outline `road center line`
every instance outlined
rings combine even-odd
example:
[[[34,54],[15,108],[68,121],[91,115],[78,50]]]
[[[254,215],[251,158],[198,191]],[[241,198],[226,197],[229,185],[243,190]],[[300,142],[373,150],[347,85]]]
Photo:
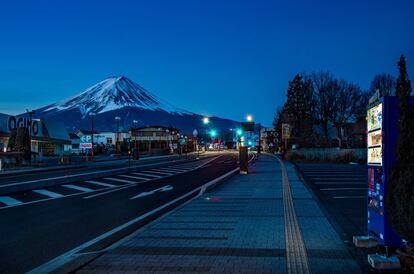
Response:
[[[144,175],[142,176],[147,176],[155,178],[161,178],[164,176],[155,175],[153,174],[149,174],[141,172],[137,173],[139,172],[134,172],[130,174],[132,174],[141,176]]]

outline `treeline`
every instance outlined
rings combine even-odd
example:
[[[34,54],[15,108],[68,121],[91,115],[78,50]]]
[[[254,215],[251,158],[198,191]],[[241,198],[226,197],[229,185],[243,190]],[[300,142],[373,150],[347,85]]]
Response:
[[[322,71],[318,72],[296,74],[293,79],[289,82],[286,97],[286,101],[282,108],[278,109],[275,115],[273,124],[278,134],[278,140],[281,144],[282,130],[282,123],[288,123],[291,129],[290,142],[304,146],[341,146],[344,130],[348,124],[365,118],[369,98],[376,92],[381,96],[395,94],[395,80],[390,74],[379,74],[375,76],[368,91],[364,91],[358,85],[336,77],[328,71]],[[332,138],[332,130],[335,130],[335,138]]]

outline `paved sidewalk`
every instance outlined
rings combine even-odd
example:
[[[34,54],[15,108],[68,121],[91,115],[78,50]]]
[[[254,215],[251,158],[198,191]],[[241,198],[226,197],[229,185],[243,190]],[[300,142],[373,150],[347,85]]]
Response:
[[[195,199],[132,235],[81,269],[76,273],[234,273],[357,273],[361,272],[308,190],[298,178],[291,163],[283,163],[273,156],[263,155],[251,166],[249,175],[237,175],[215,189]]]

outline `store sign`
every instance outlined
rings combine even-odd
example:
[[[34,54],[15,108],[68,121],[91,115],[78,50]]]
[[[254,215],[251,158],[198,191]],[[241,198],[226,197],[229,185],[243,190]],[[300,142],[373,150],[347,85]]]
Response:
[[[31,123],[30,124],[30,119],[26,117],[6,116],[1,118],[0,119],[0,131],[7,132],[5,133],[9,133],[14,129],[21,128],[21,127],[25,128],[29,128],[32,136],[41,136],[41,123],[39,119],[32,119]]]
[[[92,139],[91,135],[83,135],[80,137],[80,141],[79,148],[82,149],[92,149]]]
[[[282,139],[287,140],[285,139],[290,139],[291,133],[291,129],[290,124],[284,123],[282,125]]]

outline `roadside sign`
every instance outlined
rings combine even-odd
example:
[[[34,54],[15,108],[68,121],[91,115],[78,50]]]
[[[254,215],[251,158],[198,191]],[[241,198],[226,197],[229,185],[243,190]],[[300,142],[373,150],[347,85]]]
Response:
[[[284,123],[282,123],[282,139],[287,140],[285,139],[290,139],[291,131],[290,124]]]
[[[193,132],[193,136],[196,137],[197,137],[198,133],[197,129],[194,129]]]
[[[92,139],[91,135],[83,135],[80,137],[80,141],[79,148],[82,149],[92,149]]]
[[[245,131],[254,131],[254,122],[242,122],[241,125],[242,130]]]

